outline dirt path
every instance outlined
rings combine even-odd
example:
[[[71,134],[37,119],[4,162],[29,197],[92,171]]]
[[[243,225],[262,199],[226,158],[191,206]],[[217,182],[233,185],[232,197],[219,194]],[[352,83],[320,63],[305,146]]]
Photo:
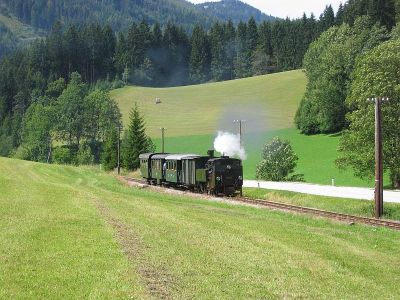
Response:
[[[101,201],[97,199],[92,201],[107,224],[108,224],[114,229],[115,237],[121,248],[131,263],[137,266],[137,270],[145,285],[148,294],[150,298],[159,299],[171,299],[172,276],[168,272],[166,268],[162,267],[156,267],[146,260],[144,253],[146,247],[136,233],[132,229],[132,228],[121,221],[120,219],[116,218],[110,208]]]

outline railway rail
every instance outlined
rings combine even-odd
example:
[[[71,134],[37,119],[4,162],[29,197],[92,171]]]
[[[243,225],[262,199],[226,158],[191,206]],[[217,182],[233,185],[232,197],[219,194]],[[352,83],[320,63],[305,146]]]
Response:
[[[318,209],[288,204],[266,200],[260,199],[254,199],[246,197],[241,197],[229,198],[225,197],[224,199],[235,202],[249,204],[284,211],[293,212],[321,217],[343,222],[358,224],[364,224],[374,226],[390,228],[394,230],[400,230],[400,222],[382,219],[371,218],[367,217],[357,216],[340,213]],[[129,177],[121,177],[124,181],[136,183],[144,185],[148,185],[146,181]]]

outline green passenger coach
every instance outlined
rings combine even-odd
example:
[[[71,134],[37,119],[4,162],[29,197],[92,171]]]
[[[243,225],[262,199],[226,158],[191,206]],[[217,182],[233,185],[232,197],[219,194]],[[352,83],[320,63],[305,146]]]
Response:
[[[193,154],[170,154],[152,153],[139,155],[141,176],[146,179],[149,184],[164,185],[164,186],[177,187],[210,194],[232,196],[238,193],[242,194],[243,178],[243,170],[241,160],[230,158],[225,156],[219,157],[214,157],[214,151],[209,150],[208,156],[201,156]]]

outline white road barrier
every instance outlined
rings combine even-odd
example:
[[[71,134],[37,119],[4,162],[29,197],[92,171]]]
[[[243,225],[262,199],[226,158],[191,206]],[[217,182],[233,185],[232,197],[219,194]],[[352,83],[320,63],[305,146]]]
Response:
[[[244,187],[268,189],[273,190],[277,190],[288,191],[306,194],[344,198],[363,200],[374,200],[374,189],[369,188],[347,187],[341,187],[320,185],[304,183],[288,182],[270,182],[251,180],[244,180]],[[400,203],[400,191],[392,191],[384,190],[384,202]]]

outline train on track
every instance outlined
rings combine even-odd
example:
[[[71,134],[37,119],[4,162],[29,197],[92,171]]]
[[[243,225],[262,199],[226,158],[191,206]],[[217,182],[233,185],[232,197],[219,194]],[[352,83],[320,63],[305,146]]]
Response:
[[[243,177],[243,169],[241,160],[225,156],[219,157],[214,157],[214,150],[208,150],[208,156],[203,156],[191,154],[180,154],[148,153],[139,155],[140,163],[140,169],[142,177],[150,184],[178,188],[184,188],[193,191],[213,195],[234,196],[238,194],[242,195]]]

